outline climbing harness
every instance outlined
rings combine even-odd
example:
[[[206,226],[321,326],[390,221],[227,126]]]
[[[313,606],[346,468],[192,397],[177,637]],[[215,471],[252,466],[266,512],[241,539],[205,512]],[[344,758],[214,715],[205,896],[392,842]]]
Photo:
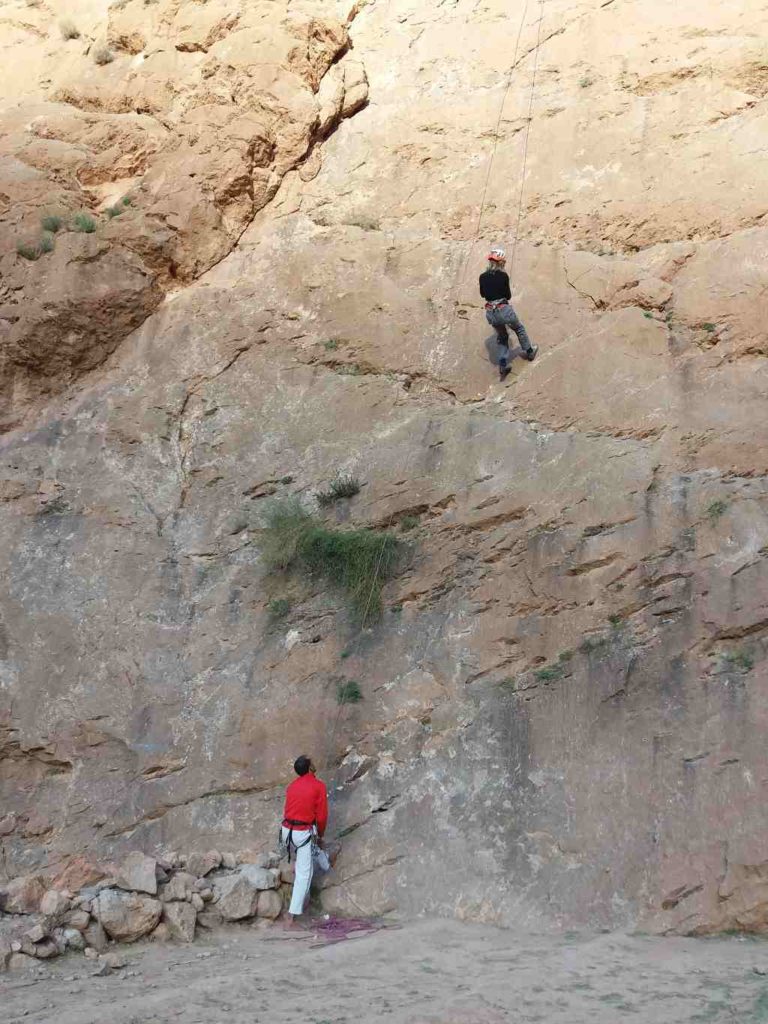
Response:
[[[291,848],[296,851],[315,841],[316,835],[316,829],[315,825],[304,822],[285,818],[282,823],[279,834],[279,848],[286,851],[288,861],[289,865],[291,861]],[[309,836],[300,843],[296,843],[293,838],[293,833],[294,829],[299,831],[310,830]],[[288,828],[288,835],[284,839],[282,833],[283,828]]]

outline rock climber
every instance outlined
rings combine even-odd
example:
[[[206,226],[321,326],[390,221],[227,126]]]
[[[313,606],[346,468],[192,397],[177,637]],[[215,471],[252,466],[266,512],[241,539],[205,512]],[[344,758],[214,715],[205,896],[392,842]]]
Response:
[[[313,871],[313,848],[316,844],[322,849],[323,839],[328,817],[327,790],[325,784],[316,777],[316,769],[310,757],[301,754],[294,763],[294,771],[298,777],[287,787],[281,832],[283,844],[287,847],[289,858],[295,853],[295,876],[287,920],[287,927],[295,927],[297,918],[303,914],[309,892]]]
[[[511,293],[509,277],[505,270],[506,254],[504,248],[494,247],[487,257],[487,269],[479,276],[480,295],[485,299],[486,320],[494,327],[501,350],[499,362],[500,379],[504,380],[510,371],[509,362],[510,357],[508,327],[514,331],[522,348],[524,357],[530,361],[534,360],[538,351],[538,346],[532,344],[524,327],[510,303]]]

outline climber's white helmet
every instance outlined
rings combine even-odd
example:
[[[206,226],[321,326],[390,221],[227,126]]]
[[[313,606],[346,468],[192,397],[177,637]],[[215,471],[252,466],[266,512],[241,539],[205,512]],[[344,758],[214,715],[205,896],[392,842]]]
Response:
[[[489,262],[496,263],[504,263],[506,260],[506,253],[504,249],[500,247],[493,247],[487,257]]]

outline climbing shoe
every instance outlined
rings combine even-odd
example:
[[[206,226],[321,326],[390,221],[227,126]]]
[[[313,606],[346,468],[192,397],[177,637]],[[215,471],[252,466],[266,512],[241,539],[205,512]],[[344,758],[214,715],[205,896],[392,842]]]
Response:
[[[535,359],[538,352],[538,345],[533,345],[530,349],[525,352],[524,355],[527,360],[531,362]]]
[[[508,365],[504,364],[500,364],[499,369],[499,377],[501,381],[504,381],[511,371],[511,369]]]

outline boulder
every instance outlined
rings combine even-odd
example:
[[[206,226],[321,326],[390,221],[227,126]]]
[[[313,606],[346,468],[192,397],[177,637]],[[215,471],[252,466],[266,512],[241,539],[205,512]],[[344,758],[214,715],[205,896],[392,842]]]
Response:
[[[65,928],[72,928],[84,933],[90,922],[90,913],[81,909],[74,909],[66,913],[63,918],[62,923]]]
[[[163,906],[161,902],[148,896],[115,890],[104,890],[94,903],[94,913],[109,937],[119,941],[132,942],[151,932],[160,919]]]
[[[163,921],[161,921],[150,935],[150,940],[157,942],[166,942],[171,940],[171,933],[168,924]]]
[[[8,969],[10,960],[13,954],[13,950],[10,941],[0,938],[0,974]]]
[[[107,948],[108,942],[107,934],[99,921],[93,919],[84,930],[83,934],[86,944],[94,949],[98,952],[102,952]]]
[[[34,956],[40,959],[48,959],[59,955],[60,951],[59,947],[56,941],[51,938],[47,938],[42,941],[34,944]]]
[[[191,894],[189,902],[194,909],[199,912],[203,910],[205,906],[205,901],[199,893],[196,892]]]
[[[222,856],[217,850],[212,850],[205,853],[193,853],[188,856],[186,863],[186,871],[195,876],[201,878],[220,866],[222,862]]]
[[[7,969],[10,971],[16,971],[29,970],[35,963],[34,958],[22,952],[13,952],[8,961],[8,965]]]
[[[81,931],[75,928],[69,927],[63,929],[63,936],[67,949],[84,950],[86,946],[86,941]]]
[[[264,890],[259,893],[257,904],[257,917],[273,920],[279,917],[283,909],[283,901],[280,893],[274,890]]]
[[[255,865],[247,864],[241,866],[238,870],[238,874],[249,881],[257,890],[275,889],[279,887],[280,881],[280,871],[276,868],[265,868]]]
[[[280,866],[280,878],[282,883],[287,884],[293,884],[295,877],[295,868],[294,864],[285,862]]]
[[[188,900],[194,891],[196,880],[195,876],[186,872],[180,871],[171,878],[165,886],[161,889],[160,897],[164,902],[181,901]]]
[[[228,852],[222,854],[221,866],[232,871],[236,868],[238,863],[235,854]]]
[[[30,875],[16,878],[3,884],[0,888],[0,909],[10,914],[29,914],[38,912],[46,889],[42,879],[38,876]]]
[[[97,960],[99,956],[99,952],[96,948],[88,946],[84,952],[85,957],[90,960]]]
[[[208,929],[216,928],[223,923],[223,918],[216,908],[208,905],[204,911],[197,914],[197,924],[201,927]]]
[[[44,926],[40,924],[36,924],[24,932],[24,937],[33,943],[39,943],[47,937],[48,933]]]
[[[59,921],[70,908],[71,902],[69,897],[59,890],[52,889],[45,892],[40,903],[40,912],[46,916]]]
[[[225,920],[238,920],[255,915],[258,898],[259,889],[246,877],[238,873],[219,877],[214,884],[214,897],[216,909]]]
[[[167,925],[172,938],[184,942],[192,942],[194,938],[197,913],[194,907],[188,903],[175,901],[164,905],[163,919]]]
[[[152,895],[157,894],[157,863],[155,859],[147,856],[139,851],[132,851],[121,861],[115,876],[115,885],[121,889],[129,891],[143,892]]]
[[[110,952],[99,956],[99,963],[108,965],[111,969],[116,970],[126,967],[127,962],[126,958],[117,952]]]

